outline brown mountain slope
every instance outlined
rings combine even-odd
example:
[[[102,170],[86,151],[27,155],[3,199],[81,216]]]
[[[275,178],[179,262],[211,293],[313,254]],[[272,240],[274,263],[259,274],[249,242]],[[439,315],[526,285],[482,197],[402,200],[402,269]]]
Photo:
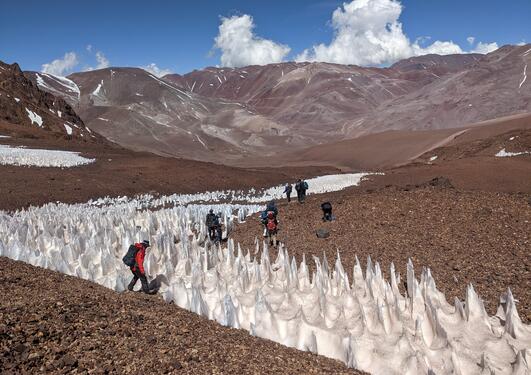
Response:
[[[17,64],[8,65],[0,62],[0,119],[10,123],[19,125],[26,128],[33,127],[40,128],[57,136],[63,136],[67,138],[83,138],[87,140],[100,140],[96,136],[90,133],[79,116],[75,113],[71,106],[61,98],[42,90],[24,75]]]

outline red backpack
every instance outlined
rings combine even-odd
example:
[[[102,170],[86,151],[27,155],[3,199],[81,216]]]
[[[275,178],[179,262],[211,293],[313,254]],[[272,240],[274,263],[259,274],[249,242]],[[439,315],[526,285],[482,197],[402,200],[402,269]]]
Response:
[[[267,221],[266,226],[267,230],[271,232],[276,231],[277,227],[276,218],[275,220],[274,213],[271,211],[269,211],[267,217]]]

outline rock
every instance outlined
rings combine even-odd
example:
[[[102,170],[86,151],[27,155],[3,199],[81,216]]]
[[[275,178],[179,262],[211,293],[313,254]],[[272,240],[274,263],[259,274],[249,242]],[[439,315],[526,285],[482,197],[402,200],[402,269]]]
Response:
[[[321,228],[316,231],[317,238],[328,238],[330,236],[330,232],[327,230],[323,228]]]

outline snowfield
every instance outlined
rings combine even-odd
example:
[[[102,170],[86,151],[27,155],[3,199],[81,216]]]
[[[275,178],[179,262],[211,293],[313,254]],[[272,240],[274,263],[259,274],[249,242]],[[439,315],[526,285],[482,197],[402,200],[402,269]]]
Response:
[[[96,160],[82,157],[76,152],[53,150],[33,149],[13,147],[4,145],[0,145],[0,165],[34,166],[41,167],[58,167],[63,168],[68,167],[72,167],[89,164]]]
[[[278,197],[279,187],[253,192],[210,192],[154,198],[148,195],[133,199],[125,197],[115,199],[105,198],[82,204],[49,204],[9,213],[0,211],[0,255],[96,282],[119,292],[124,291],[131,278],[130,270],[120,261],[130,243],[148,238],[153,244],[144,261],[148,275],[162,281],[160,292],[165,300],[229,327],[246,329],[253,335],[276,341],[284,345],[338,359],[347,365],[376,374],[477,374],[482,373],[527,374],[531,360],[531,327],[521,322],[510,289],[503,296],[496,316],[489,316],[472,286],[467,287],[466,300],[449,303],[437,287],[429,269],[424,269],[418,279],[411,261],[407,266],[407,292],[404,296],[399,290],[402,280],[392,264],[386,280],[379,265],[369,258],[365,272],[357,262],[352,272],[344,270],[339,255],[331,266],[326,259],[313,258],[316,270],[311,276],[305,258],[299,263],[281,246],[277,259],[271,259],[266,245],[256,244],[256,249],[244,250],[230,240],[221,248],[208,242],[204,218],[210,208],[222,214],[225,230],[229,232],[235,223],[264,208],[256,203]],[[326,176],[308,180],[310,191],[319,192],[341,189],[359,183],[363,175]]]

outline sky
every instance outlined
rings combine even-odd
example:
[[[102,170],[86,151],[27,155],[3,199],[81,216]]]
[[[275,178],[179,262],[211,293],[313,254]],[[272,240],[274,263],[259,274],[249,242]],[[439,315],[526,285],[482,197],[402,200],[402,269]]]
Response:
[[[496,1],[492,0],[362,0],[339,1],[329,0],[275,0],[173,1],[151,0],[108,1],[93,0],[86,2],[55,0],[33,1],[3,2],[1,9],[0,36],[0,60],[9,63],[17,62],[23,70],[34,70],[60,75],[112,66],[139,66],[160,76],[172,72],[181,74],[209,66],[226,66],[235,67],[256,64],[262,65],[284,61],[320,61],[367,66],[386,66],[403,58],[430,53],[444,54],[474,52],[487,53],[504,44],[531,43],[529,20],[531,13],[531,0]]]

